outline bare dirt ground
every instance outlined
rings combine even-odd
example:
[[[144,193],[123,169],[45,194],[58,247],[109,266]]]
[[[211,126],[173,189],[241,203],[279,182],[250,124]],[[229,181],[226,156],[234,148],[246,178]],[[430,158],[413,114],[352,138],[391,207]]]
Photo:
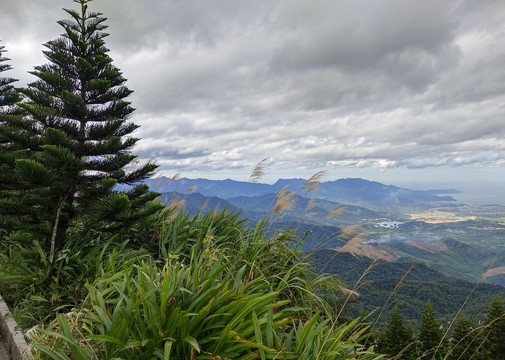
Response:
[[[487,272],[483,274],[484,277],[488,277],[503,274],[505,274],[505,266],[502,266],[494,268],[488,270]]]
[[[445,243],[441,242],[428,242],[412,241],[408,241],[409,244],[416,247],[420,249],[426,250],[433,253],[442,251],[446,251],[449,249],[447,245]]]

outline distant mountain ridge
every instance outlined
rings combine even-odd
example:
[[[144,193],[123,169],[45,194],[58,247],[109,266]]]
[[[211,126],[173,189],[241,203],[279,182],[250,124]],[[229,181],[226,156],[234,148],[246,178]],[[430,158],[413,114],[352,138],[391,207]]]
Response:
[[[344,226],[358,223],[364,220],[376,219],[382,217],[381,213],[364,207],[352,205],[345,205],[321,199],[307,199],[295,194],[292,198],[292,208],[275,214],[273,212],[274,205],[278,199],[276,194],[270,193],[258,196],[242,196],[225,199],[213,196],[206,196],[198,193],[162,192],[161,201],[168,204],[178,203],[184,211],[194,214],[200,211],[204,213],[226,209],[235,213],[240,212],[242,218],[246,218],[252,222],[271,217],[276,218],[281,217],[283,221],[298,224],[302,222],[308,225],[337,226]],[[332,216],[332,212],[338,209],[343,209],[337,216]]]
[[[442,195],[459,192],[453,189],[439,190],[413,190],[358,178],[349,178],[318,183],[317,190],[309,193],[303,188],[307,181],[303,179],[280,179],[273,184],[269,184],[224,180],[194,179],[183,178],[172,180],[162,177],[157,179],[148,179],[144,181],[154,191],[165,193],[177,192],[182,194],[199,193],[208,197],[217,197],[226,200],[239,197],[248,197],[263,196],[267,194],[276,194],[286,187],[291,192],[307,198],[316,198],[349,205],[358,205],[376,208],[393,207],[417,207],[430,208],[442,204],[449,204],[457,202],[451,195]]]
[[[498,240],[504,229],[498,222],[489,220],[477,220],[465,215],[468,209],[465,205],[458,203],[450,196],[440,196],[455,190],[412,190],[361,179],[344,179],[320,183],[315,191],[307,192],[304,179],[281,179],[273,184],[262,184],[222,180],[194,179],[181,178],[171,181],[166,178],[146,180],[152,190],[160,192],[162,202],[175,205],[184,211],[195,215],[200,211],[205,212],[227,210],[236,213],[253,228],[260,220],[266,220],[274,230],[291,231],[302,240],[297,246],[300,250],[333,249],[393,261],[409,261],[421,262],[445,274],[476,282],[486,273],[485,281],[505,285],[505,256]],[[450,222],[426,222],[410,217],[413,210],[423,212],[442,214],[440,219],[444,220],[444,211],[454,211],[462,221]],[[285,186],[290,190],[289,206],[280,211],[274,211],[280,192]],[[383,221],[398,225],[388,228],[378,226]]]

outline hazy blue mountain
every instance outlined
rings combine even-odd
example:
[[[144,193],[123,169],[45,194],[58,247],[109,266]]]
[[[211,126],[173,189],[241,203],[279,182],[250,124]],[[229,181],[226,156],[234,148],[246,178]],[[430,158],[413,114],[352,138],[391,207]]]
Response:
[[[317,224],[312,221],[298,218],[289,214],[279,217],[271,217],[263,210],[268,206],[267,202],[271,200],[271,196],[263,197],[253,197],[244,201],[244,206],[241,208],[223,199],[215,197],[207,197],[198,193],[181,194],[173,192],[171,193],[163,193],[161,197],[161,201],[168,204],[173,203],[179,203],[181,209],[194,215],[200,211],[204,213],[216,210],[218,211],[227,208],[229,212],[240,213],[241,218],[246,220],[246,224],[253,228],[262,219],[266,221],[266,228],[271,228],[271,236],[276,236],[283,231],[290,231],[301,241],[292,244],[303,251],[312,251],[318,249],[336,248],[344,245],[346,241],[339,237],[340,233],[340,228],[335,226]],[[254,204],[256,199],[265,200],[265,205],[258,204],[257,207],[250,206],[249,199]]]
[[[148,179],[144,182],[149,185],[152,190],[164,193],[167,192],[177,192],[182,194],[186,193],[197,192],[210,197],[218,197],[223,199],[227,199],[233,197],[248,195],[249,196],[256,196],[268,193],[275,193],[281,190],[282,187],[276,187],[272,185],[266,184],[250,183],[231,180],[212,180],[199,178],[195,179],[181,178],[170,181],[170,178],[162,177],[157,179]]]
[[[402,207],[425,206],[434,205],[443,202],[455,202],[454,198],[450,196],[441,196],[441,194],[454,193],[458,191],[453,189],[445,190],[412,190],[390,185],[385,185],[381,183],[358,178],[339,179],[339,180],[321,183],[319,189],[317,196],[328,200],[350,204],[357,204],[365,206],[382,207],[386,207],[397,206]]]
[[[381,218],[382,214],[380,212],[353,205],[347,205],[317,198],[310,199],[297,195],[293,195],[291,208],[283,213],[283,217],[288,217],[298,222],[313,223],[315,224],[340,226],[360,223],[364,220]],[[271,214],[278,199],[276,194],[267,194],[259,196],[252,196],[229,198],[228,201],[237,207],[249,211],[255,211],[260,213],[269,215]],[[335,210],[343,208],[342,212],[335,216],[330,215]]]
[[[240,210],[230,203],[222,198],[205,196],[199,193],[184,193],[171,192],[167,193],[162,193],[160,200],[164,203],[168,204],[180,202],[180,208],[189,213],[194,214],[200,211],[206,213],[214,210],[219,211],[227,208],[231,212],[238,213]]]
[[[325,182],[321,182],[318,186],[318,190],[308,193],[303,187],[307,180],[300,179],[280,179],[274,184],[251,183],[229,180],[190,179],[182,178],[171,181],[163,177],[158,179],[149,179],[144,182],[150,186],[152,190],[164,193],[177,192],[182,194],[196,192],[209,197],[218,197],[224,199],[261,196],[269,194],[276,194],[286,186],[290,192],[296,193],[303,198],[316,198],[349,205],[357,205],[377,208],[390,207],[430,207],[446,203],[455,203],[455,198],[445,194],[458,192],[454,190],[412,190],[358,178],[351,178]]]
[[[291,207],[289,210],[273,213],[274,206],[278,199],[276,194],[271,193],[257,196],[241,196],[225,199],[214,196],[207,196],[197,193],[164,192],[161,197],[161,201],[165,203],[175,203],[181,201],[181,209],[195,214],[201,209],[204,213],[215,210],[221,210],[225,208],[236,213],[240,212],[242,217],[256,222],[262,219],[266,219],[291,223],[293,228],[299,224],[331,226],[345,226],[360,223],[364,220],[376,219],[382,217],[381,212],[354,205],[345,205],[321,199],[314,199],[310,200],[297,195],[293,195]],[[331,215],[332,211],[343,208],[337,217]]]

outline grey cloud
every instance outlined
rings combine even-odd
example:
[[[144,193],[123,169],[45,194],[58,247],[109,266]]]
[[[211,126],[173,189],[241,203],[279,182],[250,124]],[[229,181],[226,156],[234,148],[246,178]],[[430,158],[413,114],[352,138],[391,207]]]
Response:
[[[219,172],[246,173],[262,158],[270,156],[280,171],[307,171],[341,166],[379,169],[466,166],[473,164],[504,166],[505,153],[503,119],[505,96],[505,78],[504,7],[497,1],[472,2],[463,0],[454,2],[383,0],[378,2],[358,1],[269,1],[239,2],[231,0],[211,1],[109,0],[91,2],[91,9],[105,13],[110,34],[106,41],[116,65],[121,68],[134,92],[131,99],[137,110],[131,120],[141,125],[136,134],[142,138],[136,149],[144,160],[155,156],[163,171]],[[16,70],[25,71],[44,61],[40,54],[41,44],[58,36],[61,30],[54,22],[67,16],[58,9],[74,5],[67,1],[53,0],[50,7],[37,0],[13,0],[3,5],[0,20],[3,34],[21,45],[8,47]]]

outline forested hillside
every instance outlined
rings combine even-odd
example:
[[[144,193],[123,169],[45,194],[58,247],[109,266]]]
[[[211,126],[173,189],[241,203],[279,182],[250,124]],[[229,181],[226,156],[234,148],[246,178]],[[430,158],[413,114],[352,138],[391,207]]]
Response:
[[[376,317],[380,314],[379,325],[383,326],[390,317],[392,308],[396,306],[400,309],[405,320],[410,321],[417,326],[420,322],[425,303],[429,300],[442,322],[447,322],[454,318],[461,309],[472,321],[483,320],[487,312],[490,299],[497,295],[505,296],[505,287],[484,283],[474,283],[446,276],[435,270],[421,263],[406,262],[388,262],[331,250],[319,250],[308,254],[317,271],[337,275],[347,288],[356,290],[359,294],[350,298],[351,303],[346,313],[351,316],[356,316],[363,311],[367,313],[375,312],[371,318],[375,321]]]

